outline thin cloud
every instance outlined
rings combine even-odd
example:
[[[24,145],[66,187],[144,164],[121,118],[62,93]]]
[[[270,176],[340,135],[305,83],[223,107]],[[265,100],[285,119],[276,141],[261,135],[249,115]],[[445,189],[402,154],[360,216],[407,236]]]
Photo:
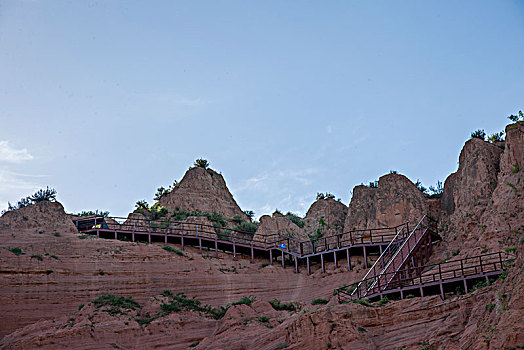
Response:
[[[0,141],[0,162],[17,163],[34,159],[34,157],[28,152],[26,148],[20,149],[16,149],[10,146],[8,140]]]
[[[16,173],[11,171],[4,167],[0,168],[0,210],[7,209],[7,202],[16,203],[19,199],[31,194],[38,189],[43,187],[39,179],[46,177],[43,175],[32,175]]]

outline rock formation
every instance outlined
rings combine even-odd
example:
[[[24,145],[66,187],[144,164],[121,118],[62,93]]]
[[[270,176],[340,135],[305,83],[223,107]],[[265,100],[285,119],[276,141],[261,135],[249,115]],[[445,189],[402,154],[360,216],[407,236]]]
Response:
[[[280,215],[271,216],[265,215],[260,218],[260,224],[253,238],[253,242],[267,247],[274,246],[276,241],[278,244],[287,243],[287,239],[290,238],[289,243],[292,250],[299,253],[302,250],[304,254],[312,252],[312,246],[308,236],[304,230],[299,227],[289,219]]]
[[[428,213],[428,203],[425,194],[420,191],[407,177],[397,174],[389,174],[381,177],[378,182],[378,187],[367,187],[363,185],[356,186],[353,191],[353,196],[349,205],[348,212],[344,225],[345,231],[356,229],[365,229],[396,226],[408,221],[415,225],[424,215]]]
[[[456,173],[451,174],[445,182],[442,203],[442,212],[440,223],[444,240],[440,249],[441,254],[436,256],[441,257],[447,255],[452,246],[462,256],[477,254],[481,251],[490,252],[497,251],[516,244],[520,236],[524,234],[524,227],[522,221],[524,214],[524,172],[521,167],[524,162],[524,121],[506,126],[506,139],[504,144],[499,146],[477,139],[470,139],[464,146],[459,157],[459,167]]]
[[[216,213],[232,218],[238,215],[247,222],[251,220],[240,208],[229,191],[222,175],[209,168],[205,169],[201,167],[193,167],[188,170],[180,182],[168,193],[162,196],[159,201],[159,205],[163,206],[172,211],[177,207],[183,210]]]
[[[319,232],[324,236],[344,232],[344,223],[347,215],[348,207],[342,203],[331,198],[327,199],[318,199],[311,205],[307,212],[304,220],[306,224],[304,228],[307,233],[312,234]]]
[[[57,231],[77,232],[76,228],[69,216],[65,213],[64,208],[59,202],[42,201],[23,208],[6,212],[0,219],[0,228],[13,229],[33,229],[37,228],[46,232]]]
[[[318,238],[325,237],[330,237],[323,240],[314,241],[319,249],[323,249],[327,245],[328,248],[333,248],[336,243],[336,238],[332,236],[344,232],[344,223],[347,215],[348,207],[342,203],[331,198],[325,199],[318,199],[311,205],[307,212],[304,220],[305,224],[304,230],[312,237]]]

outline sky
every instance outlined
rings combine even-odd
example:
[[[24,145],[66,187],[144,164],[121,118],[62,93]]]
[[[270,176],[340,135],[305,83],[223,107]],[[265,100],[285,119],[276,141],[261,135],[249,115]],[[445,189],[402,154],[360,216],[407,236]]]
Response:
[[[206,158],[213,169],[222,173],[232,194],[243,210],[253,210],[257,218],[278,209],[304,215],[318,192],[330,192],[348,205],[354,186],[376,180],[393,169],[429,187],[457,170],[459,152],[473,130],[484,129],[489,134],[502,130],[508,122],[507,116],[524,108],[524,0],[477,1],[86,1],[0,0],[0,210],[45,186],[54,187],[67,212],[102,209],[116,216],[127,216],[138,200],[152,201],[157,188],[178,181],[197,158]]]

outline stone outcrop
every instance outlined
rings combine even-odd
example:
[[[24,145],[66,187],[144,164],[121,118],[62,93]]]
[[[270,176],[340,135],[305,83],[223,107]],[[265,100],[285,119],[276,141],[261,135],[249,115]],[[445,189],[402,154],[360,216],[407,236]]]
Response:
[[[171,211],[177,207],[183,210],[216,213],[232,218],[238,215],[247,222],[251,219],[241,210],[228,189],[225,181],[222,175],[211,169],[205,169],[201,167],[193,167],[188,170],[180,182],[171,191],[160,198],[159,205],[165,207]]]
[[[320,233],[324,236],[344,232],[344,223],[347,215],[348,207],[342,203],[330,198],[328,199],[320,199],[315,201],[310,207],[307,212],[304,220],[305,222],[305,231],[310,234]]]
[[[523,158],[524,140],[524,123],[509,124],[506,129],[506,142],[496,145],[477,139],[468,140],[461,151],[458,171],[449,176],[445,183],[442,201],[442,213],[440,221],[441,234],[443,241],[434,254],[434,259],[447,258],[451,249],[460,257],[499,251],[515,245],[524,232],[522,221],[524,214],[524,174],[520,167],[524,162]]]
[[[344,231],[344,223],[347,215],[348,207],[342,203],[331,198],[326,199],[318,199],[311,205],[307,212],[304,220],[305,224],[304,230],[310,235],[317,238],[328,237],[324,239],[317,239],[314,243],[319,249],[323,249],[327,244],[327,248],[333,248],[336,244],[337,239],[332,235],[343,233]]]
[[[58,231],[77,232],[76,228],[72,221],[70,216],[65,213],[64,208],[60,202],[42,201],[17,210],[7,211],[0,219],[0,228],[32,229],[37,228],[45,232]]]
[[[265,215],[260,218],[260,224],[253,238],[253,242],[258,245],[269,247],[274,246],[275,242],[279,244],[283,243],[287,243],[287,238],[290,238],[289,242],[291,250],[298,252],[302,251],[304,254],[312,252],[312,245],[306,232],[286,217],[280,216],[273,216]]]
[[[150,221],[146,216],[139,212],[135,211],[135,212],[130,213],[125,221],[122,225],[122,229],[136,231],[150,231],[152,228],[151,224],[150,226]]]
[[[427,215],[429,209],[426,195],[419,190],[407,177],[397,174],[388,174],[381,177],[378,182],[378,187],[374,188],[362,185],[354,187],[353,196],[349,205],[348,212],[344,225],[345,232],[355,229],[366,229],[397,226],[408,221],[412,224],[416,224],[426,213]]]

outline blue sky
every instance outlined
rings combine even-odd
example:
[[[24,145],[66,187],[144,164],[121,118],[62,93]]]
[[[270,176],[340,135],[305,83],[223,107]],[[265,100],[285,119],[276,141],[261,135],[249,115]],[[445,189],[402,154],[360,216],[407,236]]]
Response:
[[[277,209],[304,214],[319,192],[331,192],[348,204],[353,186],[374,180],[393,169],[429,186],[456,170],[459,151],[473,129],[484,128],[488,134],[499,131],[508,123],[507,116],[524,108],[524,1],[506,1],[147,1],[48,1],[0,0],[0,209],[46,185],[54,187],[68,212],[99,209],[124,217],[139,199],[151,201],[157,188],[179,180],[196,158],[207,158],[212,167],[223,174],[230,189],[242,209],[255,211],[257,217]]]

